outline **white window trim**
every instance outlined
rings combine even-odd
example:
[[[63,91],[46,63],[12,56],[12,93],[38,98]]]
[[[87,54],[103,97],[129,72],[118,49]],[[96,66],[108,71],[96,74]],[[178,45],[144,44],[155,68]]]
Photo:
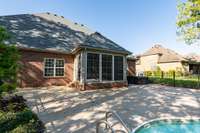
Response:
[[[124,73],[125,69],[124,71],[125,64],[126,66],[125,61],[126,58],[125,55],[117,54],[112,54],[99,52],[91,51],[86,51],[86,60],[85,58],[86,62],[86,67],[85,65],[86,71],[85,75],[86,79],[86,82],[90,83],[91,82],[96,82],[107,83],[120,82],[124,82],[126,77],[126,75]],[[99,54],[99,63],[100,61],[99,65],[99,69],[101,69],[99,72],[99,79],[87,79],[87,57],[88,53]],[[102,80],[102,55],[112,55],[112,80]],[[121,80],[114,80],[114,74],[115,76],[114,71],[114,67],[115,69],[114,64],[114,58],[115,56],[119,56],[123,57],[123,79]]]
[[[43,77],[46,78],[60,78],[65,77],[65,59],[63,58],[44,58],[43,63]],[[53,76],[45,76],[45,68],[53,68],[54,69],[53,74]],[[47,59],[53,59],[54,61],[54,66],[52,67],[45,67],[45,63]],[[64,75],[62,76],[56,76],[56,68],[63,68],[64,70]],[[64,62],[64,67],[56,67],[56,60],[63,60]]]

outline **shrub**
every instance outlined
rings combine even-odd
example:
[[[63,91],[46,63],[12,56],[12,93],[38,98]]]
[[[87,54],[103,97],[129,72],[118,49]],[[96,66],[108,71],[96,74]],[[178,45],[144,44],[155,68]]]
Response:
[[[0,132],[10,132],[17,133],[22,131],[23,132],[28,133],[26,132],[36,133],[40,133],[44,132],[44,127],[41,121],[39,121],[38,117],[32,112],[28,109],[21,112],[13,113],[9,112],[7,113],[3,112],[0,119]]]
[[[15,84],[5,83],[3,83],[0,87],[0,94],[3,92],[13,92],[11,91],[15,90],[16,86]]]
[[[25,103],[25,99],[21,96],[13,95],[8,95],[10,96],[2,97],[1,96],[0,103],[0,133],[39,133],[43,133],[45,128],[44,127],[43,123],[38,119],[37,115],[32,112]]]
[[[0,100],[0,110],[6,112],[10,112],[8,111],[13,112],[23,111],[26,107],[27,108],[26,104],[25,103],[26,100],[21,96],[14,95],[14,96],[9,95],[7,96],[1,97]]]
[[[184,75],[184,74],[183,70],[179,67],[177,67],[175,71],[176,77],[180,77]]]
[[[13,46],[9,45],[9,46],[4,44],[4,40],[5,42],[10,37],[8,33],[4,28],[0,27],[0,95],[3,92],[5,92],[13,90],[16,88],[17,80],[17,73],[19,65],[18,66],[19,55],[18,51],[15,46]]]
[[[152,71],[146,71],[145,70],[144,75],[148,77],[151,76],[152,76]]]

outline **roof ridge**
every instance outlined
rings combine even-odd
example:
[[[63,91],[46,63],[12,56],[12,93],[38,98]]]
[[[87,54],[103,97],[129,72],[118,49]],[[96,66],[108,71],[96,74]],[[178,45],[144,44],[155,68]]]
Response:
[[[68,19],[63,16],[62,16],[48,12],[44,13],[41,13],[31,14],[35,16],[40,17],[49,21],[52,21],[58,23],[58,22],[68,26],[70,28],[76,31],[80,31],[89,35],[95,32],[93,31],[89,28],[84,25],[85,24],[80,24],[76,22],[74,22]]]

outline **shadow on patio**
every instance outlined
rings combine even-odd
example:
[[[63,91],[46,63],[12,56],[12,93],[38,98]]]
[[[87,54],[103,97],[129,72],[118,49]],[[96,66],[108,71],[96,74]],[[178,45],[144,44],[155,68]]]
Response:
[[[33,111],[37,113],[40,118],[45,123],[48,132],[75,132],[79,133],[86,132],[95,132],[95,125],[96,121],[101,119],[104,117],[105,111],[112,110],[117,111],[124,121],[128,124],[131,129],[142,123],[148,120],[163,117],[200,117],[200,91],[180,88],[176,88],[156,85],[144,85],[142,86],[132,86],[128,89],[124,88],[117,90],[102,90],[82,92],[69,93],[65,91],[64,87],[46,88],[27,90],[21,92],[28,101],[29,106],[31,107]]]

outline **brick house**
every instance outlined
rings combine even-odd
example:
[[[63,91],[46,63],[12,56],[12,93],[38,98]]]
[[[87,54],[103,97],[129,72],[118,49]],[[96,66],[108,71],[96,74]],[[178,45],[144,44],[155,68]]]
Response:
[[[21,65],[19,75],[19,87],[37,87],[41,86],[64,85],[82,90],[88,89],[105,88],[120,87],[127,86],[127,81],[126,77],[127,63],[126,57],[131,53],[117,44],[97,32],[92,31],[82,24],[74,23],[64,18],[65,17],[49,13],[42,13],[38,14],[28,14],[4,16],[0,16],[0,25],[6,28],[11,35],[13,37],[4,44],[15,44],[21,54],[21,59],[20,61]]]

